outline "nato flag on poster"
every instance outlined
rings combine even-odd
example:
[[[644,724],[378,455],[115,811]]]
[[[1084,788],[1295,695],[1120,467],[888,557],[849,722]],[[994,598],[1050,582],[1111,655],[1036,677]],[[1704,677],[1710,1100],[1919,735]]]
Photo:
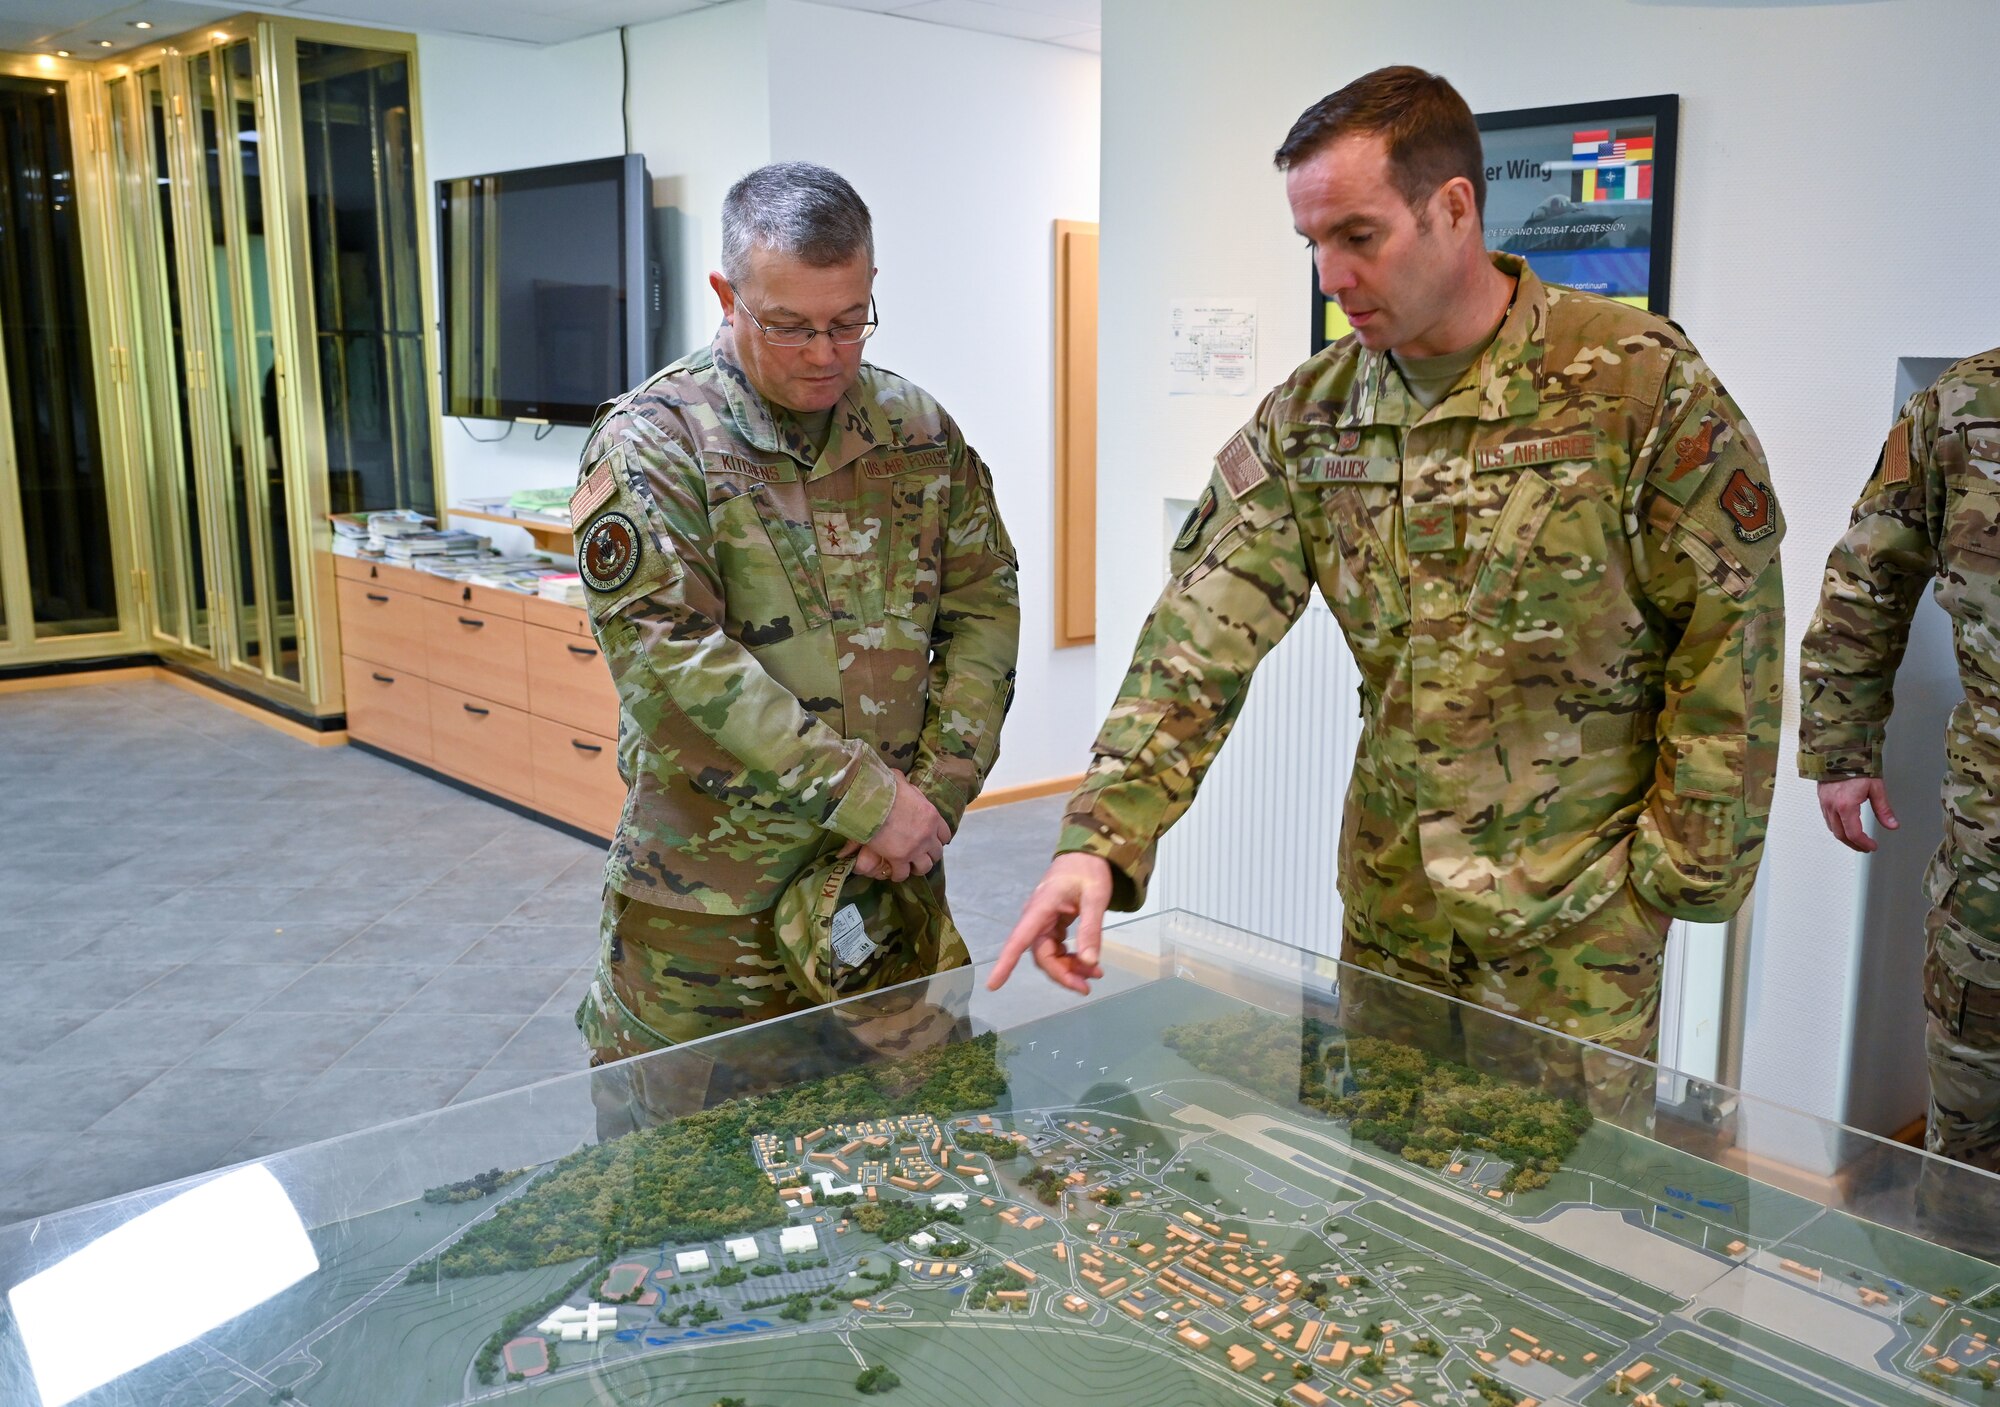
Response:
[[[1652,278],[1656,121],[1650,115],[1602,125],[1578,125],[1575,121],[1483,130],[1488,183],[1485,218],[1488,248],[1524,256],[1542,279],[1648,308]]]

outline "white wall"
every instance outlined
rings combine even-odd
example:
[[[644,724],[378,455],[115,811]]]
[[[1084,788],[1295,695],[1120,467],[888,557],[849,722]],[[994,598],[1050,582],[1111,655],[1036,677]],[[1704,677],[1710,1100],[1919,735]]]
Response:
[[[729,186],[744,174],[773,159],[769,75],[772,71],[769,29],[773,19],[763,0],[739,0],[630,30],[632,148],[646,156],[668,248],[664,252],[670,272],[668,348],[670,360],[708,342],[719,321],[719,308],[706,276],[720,265],[720,206]]]
[[[618,155],[622,150],[618,36],[614,33],[542,48],[452,36],[420,35],[418,52],[422,132],[429,180]],[[499,439],[506,427],[497,421],[446,419],[441,431],[447,503],[573,482],[584,433],[579,428],[553,427],[536,443],[533,427],[519,426]],[[525,532],[467,520],[458,525],[493,534],[497,546],[510,551],[532,550]],[[431,212],[433,258],[439,248],[435,201],[425,194]]]
[[[1156,528],[1159,499],[1196,492],[1212,453],[1251,410],[1246,402],[1165,396],[1161,344],[1167,299],[1180,294],[1255,296],[1260,306],[1259,375],[1272,384],[1308,352],[1308,267],[1269,158],[1294,118],[1311,102],[1377,65],[1411,62],[1446,74],[1478,112],[1674,91],[1683,97],[1672,310],[1742,403],[1765,443],[1790,527],[1785,550],[1791,656],[1815,603],[1821,567],[1881,441],[1897,356],[1959,355],[2000,342],[2000,267],[1991,254],[2000,149],[1965,137],[1990,127],[1991,56],[2000,46],[2000,9],[1975,0],[1763,5],[1599,0],[1580,24],[1574,3],[1405,0],[1394,6],[1283,0],[1223,7],[1192,0],[1105,0],[1100,498],[1132,512],[1105,515],[1100,532],[1098,705],[1107,704],[1164,569]],[[1761,887],[1744,1080],[1755,1092],[1831,1116],[1848,1108],[1846,1061],[1828,1058],[1852,1023],[1860,862],[1826,836],[1809,787],[1793,775],[1794,698]],[[1909,896],[1908,961],[1918,960],[1922,897]]]
[[[769,0],[772,74],[804,77],[798,82],[774,83],[771,96],[772,159],[811,159],[843,172],[869,203],[875,221],[882,329],[869,345],[869,359],[912,379],[942,401],[993,470],[1001,512],[1020,554],[1023,619],[1019,684],[991,784],[1005,787],[1081,771],[1096,724],[1091,698],[1094,647],[1054,649],[1053,404],[1053,220],[1098,218],[1098,57],[1045,44],[788,0]],[[833,121],[817,80],[840,73],[873,74],[860,122]]]
[[[1093,728],[1091,648],[1053,649],[1052,220],[1097,217],[1098,62],[1094,54],[790,0],[740,0],[629,30],[631,148],[647,157],[669,280],[669,355],[706,343],[719,317],[706,274],[720,264],[719,204],[735,178],[773,159],[815,159],[847,174],[871,206],[876,224],[885,326],[869,356],[923,385],[947,406],[994,470],[1003,515],[1020,551],[1024,617],[1020,683],[992,786],[1018,785],[1080,771]],[[541,49],[454,38],[423,38],[419,55],[427,161],[431,178],[616,154],[623,149],[617,34]],[[476,444],[458,421],[444,424],[446,501],[572,482],[585,432],[559,426],[538,443],[525,426],[495,444]],[[866,98],[829,102],[822,83],[843,71],[871,76]],[[507,548],[526,548],[524,533],[469,522]],[[472,421],[474,435],[498,436],[501,424]]]

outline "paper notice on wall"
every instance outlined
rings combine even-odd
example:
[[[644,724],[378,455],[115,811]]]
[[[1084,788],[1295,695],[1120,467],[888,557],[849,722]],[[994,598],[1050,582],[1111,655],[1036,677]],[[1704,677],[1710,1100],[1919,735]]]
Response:
[[[1170,306],[1169,394],[1249,395],[1256,384],[1256,307],[1253,299],[1175,299]]]

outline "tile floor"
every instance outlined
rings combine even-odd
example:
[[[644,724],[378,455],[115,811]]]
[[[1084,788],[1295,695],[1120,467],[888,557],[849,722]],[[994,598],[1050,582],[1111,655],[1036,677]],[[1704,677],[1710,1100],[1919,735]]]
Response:
[[[582,1068],[586,1056],[571,1019],[594,957],[601,849],[350,748],[314,748],[179,687],[146,681],[0,696],[0,1225]],[[971,813],[950,853],[952,905],[977,959],[990,959],[1046,862],[1061,804],[1053,798]]]

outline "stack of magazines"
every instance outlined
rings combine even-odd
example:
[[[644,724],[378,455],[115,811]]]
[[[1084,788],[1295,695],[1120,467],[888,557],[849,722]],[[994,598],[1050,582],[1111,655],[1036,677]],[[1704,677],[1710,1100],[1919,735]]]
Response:
[[[564,572],[543,578],[539,585],[538,594],[542,599],[568,606],[581,608],[586,605],[585,589],[580,575],[573,572]]]
[[[488,552],[491,541],[489,537],[461,529],[427,529],[403,533],[385,539],[384,555],[390,560],[407,562],[420,559],[449,558],[463,560],[482,556]]]

